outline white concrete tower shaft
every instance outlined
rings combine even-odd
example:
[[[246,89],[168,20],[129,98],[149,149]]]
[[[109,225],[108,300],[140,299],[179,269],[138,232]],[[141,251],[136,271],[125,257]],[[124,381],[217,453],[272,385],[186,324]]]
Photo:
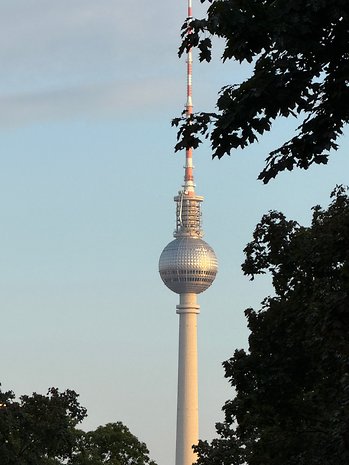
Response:
[[[177,419],[176,448],[176,465],[190,465],[194,463],[197,457],[192,448],[193,444],[197,444],[199,435],[198,412],[198,368],[197,345],[197,316],[200,307],[197,303],[196,293],[182,293],[180,296],[180,303],[177,307],[177,312],[179,315],[179,342],[178,367]]]

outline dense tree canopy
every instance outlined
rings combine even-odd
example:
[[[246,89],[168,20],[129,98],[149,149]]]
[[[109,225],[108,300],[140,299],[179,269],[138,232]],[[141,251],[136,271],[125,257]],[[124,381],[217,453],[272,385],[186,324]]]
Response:
[[[264,216],[254,232],[253,240],[245,249],[246,259],[243,265],[244,273],[253,278],[260,273],[271,272],[276,296],[266,298],[260,310],[247,309],[246,313],[250,334],[248,351],[237,350],[232,358],[224,363],[226,376],[236,391],[232,400],[227,401],[224,407],[225,421],[217,426],[219,437],[210,443],[201,440],[197,448],[199,454],[198,465],[347,465],[349,461],[349,199],[344,188],[337,188],[332,195],[332,201],[327,211],[315,206],[311,227],[302,227],[297,222],[287,220],[282,213],[272,211]]]
[[[35,393],[31,396],[24,395],[16,402],[13,391],[0,392],[0,464],[5,465],[46,465],[56,463],[53,459],[65,460],[70,455],[75,442],[75,426],[85,418],[87,410],[78,403],[78,396],[74,391],[68,390],[60,393],[56,388],[51,388],[46,396]]]
[[[183,42],[180,53],[192,46],[200,48],[200,60],[211,61],[211,37],[218,37],[224,41],[223,61],[232,59],[253,64],[254,70],[250,78],[240,84],[230,82],[221,91],[218,99],[216,112],[195,114],[188,125],[186,117],[174,119],[173,123],[180,126],[176,151],[189,146],[196,147],[201,141],[201,136],[210,137],[214,157],[221,157],[239,147],[245,147],[271,128],[273,121],[280,116],[287,117],[291,115],[299,118],[300,123],[296,135],[268,155],[266,166],[258,177],[266,183],[284,169],[292,170],[296,166],[307,169],[312,163],[327,163],[330,150],[337,150],[337,140],[349,118],[349,2],[344,0],[200,0],[210,3],[206,18],[199,20],[187,21],[183,27]]]
[[[55,388],[51,388],[46,395],[34,393],[30,396],[24,395],[17,401],[12,391],[0,392],[0,465],[7,465],[147,465],[156,465],[149,459],[147,446],[138,440],[121,422],[113,423],[98,427],[95,431],[85,432],[75,428],[86,416],[86,409],[78,403],[78,394],[71,390],[60,392]]]
[[[127,427],[120,422],[99,426],[95,431],[85,432],[79,430],[77,444],[71,459],[69,460],[68,465],[102,465],[106,464],[111,465],[155,465],[155,462],[151,461],[148,456],[149,452],[145,444],[141,442],[131,433]]]

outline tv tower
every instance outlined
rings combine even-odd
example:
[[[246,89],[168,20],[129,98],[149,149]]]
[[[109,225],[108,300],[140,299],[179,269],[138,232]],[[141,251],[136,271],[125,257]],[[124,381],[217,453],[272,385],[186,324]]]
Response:
[[[201,204],[204,197],[196,195],[193,175],[192,148],[187,148],[185,158],[185,168],[184,183],[182,188],[174,198],[176,205],[176,228],[174,234],[175,239],[166,246],[161,254],[159,261],[159,272],[162,280],[168,288],[179,295],[179,303],[176,307],[179,318],[178,388],[177,399],[176,465],[192,465],[196,460],[196,455],[191,447],[198,442],[199,437],[198,428],[198,381],[197,358],[197,317],[200,307],[197,302],[197,295],[207,289],[213,282],[218,270],[217,258],[212,248],[202,239],[203,233],[201,226]],[[192,115],[193,108],[192,99],[192,51],[190,48],[187,54],[187,91],[186,114],[188,118]],[[192,0],[188,0],[188,19],[192,19]]]

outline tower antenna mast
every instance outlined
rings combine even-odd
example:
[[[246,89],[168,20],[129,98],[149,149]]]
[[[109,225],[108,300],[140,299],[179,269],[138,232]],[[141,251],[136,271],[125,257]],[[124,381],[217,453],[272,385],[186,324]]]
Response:
[[[187,53],[187,92],[186,111],[186,115],[188,119],[190,118],[193,113],[192,90],[192,65],[193,61],[192,56],[192,48],[190,47]],[[195,189],[193,174],[193,151],[192,147],[186,147],[185,173],[185,180],[184,189],[189,193],[194,193],[194,187]],[[193,19],[192,10],[192,0],[188,0],[188,22]],[[188,27],[188,34],[192,33],[191,32],[190,24]]]

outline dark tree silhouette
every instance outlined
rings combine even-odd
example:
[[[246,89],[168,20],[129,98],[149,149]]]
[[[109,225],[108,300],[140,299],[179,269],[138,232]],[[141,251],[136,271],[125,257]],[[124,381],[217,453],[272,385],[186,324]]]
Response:
[[[224,363],[225,374],[236,391],[224,406],[225,421],[217,426],[219,437],[211,442],[200,441],[196,449],[199,454],[198,465],[345,465],[349,463],[349,199],[344,188],[337,188],[332,195],[332,201],[327,211],[315,206],[311,227],[303,227],[288,219],[281,213],[273,211],[264,216],[254,232],[253,241],[245,248],[246,260],[243,265],[244,273],[252,278],[261,273],[269,272],[272,276],[275,296],[266,298],[260,310],[247,309],[246,313],[250,334],[248,351],[237,350],[232,358]]]
[[[183,25],[183,41],[179,54],[192,46],[200,48],[200,60],[211,61],[211,37],[219,37],[224,43],[223,60],[235,60],[254,64],[254,70],[251,76],[241,84],[229,83],[220,91],[216,112],[195,114],[188,123],[187,117],[173,119],[173,124],[179,126],[177,150],[190,146],[195,147],[201,142],[202,136],[210,137],[214,157],[221,157],[239,147],[243,148],[257,140],[260,135],[270,130],[274,120],[279,117],[297,116],[301,119],[296,135],[269,154],[264,170],[260,174],[259,179],[266,183],[284,169],[291,170],[296,166],[306,169],[314,163],[327,163],[330,152],[338,147],[337,140],[349,118],[349,6],[348,0],[200,0],[210,4],[205,19],[188,21]]]

